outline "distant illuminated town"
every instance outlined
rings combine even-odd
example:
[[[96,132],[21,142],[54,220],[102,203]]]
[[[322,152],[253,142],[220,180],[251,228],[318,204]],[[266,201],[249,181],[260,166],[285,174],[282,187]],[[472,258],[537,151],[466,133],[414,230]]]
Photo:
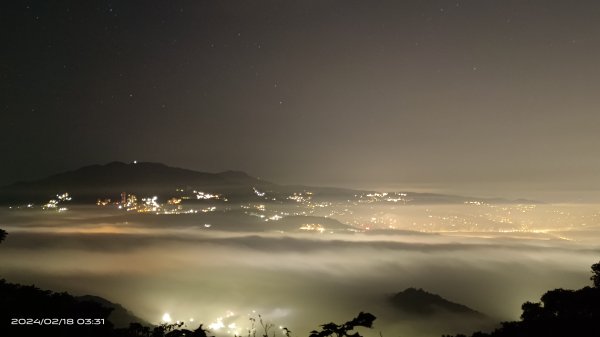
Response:
[[[295,217],[300,218],[295,229],[300,232],[330,233],[339,232],[364,232],[404,230],[423,232],[458,232],[539,233],[577,229],[600,225],[600,212],[587,212],[562,206],[528,203],[495,203],[482,200],[467,200],[458,205],[418,203],[420,195],[402,192],[357,192],[345,200],[331,199],[308,190],[302,190],[285,194],[252,187],[254,199],[243,202],[231,202],[226,195],[189,188],[176,188],[171,196],[162,200],[157,195],[141,196],[123,191],[117,198],[101,197],[97,199],[96,206],[104,209],[132,213],[167,215],[217,213],[223,216],[234,214],[252,217],[257,221],[274,223]],[[78,203],[75,197],[68,192],[61,192],[41,206],[30,203],[20,206],[11,206],[10,210],[25,209],[40,209],[45,212],[69,212],[69,205]],[[343,228],[330,226],[331,221],[338,221]],[[205,224],[205,228],[216,228],[210,224]]]

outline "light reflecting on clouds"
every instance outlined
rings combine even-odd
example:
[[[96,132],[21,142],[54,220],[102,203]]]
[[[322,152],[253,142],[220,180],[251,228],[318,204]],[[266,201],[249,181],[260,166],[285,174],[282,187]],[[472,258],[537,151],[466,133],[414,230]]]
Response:
[[[76,294],[95,294],[121,304],[146,320],[153,322],[184,321],[191,326],[203,323],[212,330],[245,334],[251,325],[250,316],[260,315],[277,326],[285,326],[301,335],[328,321],[344,322],[364,310],[377,315],[377,329],[415,335],[423,333],[451,333],[478,323],[450,317],[438,317],[435,324],[404,316],[392,310],[386,302],[386,296],[410,287],[419,287],[488,314],[496,320],[518,318],[521,304],[528,300],[537,300],[544,291],[556,287],[575,288],[589,284],[589,266],[599,259],[598,232],[568,232],[569,241],[542,233],[522,235],[506,233],[390,234],[313,234],[224,232],[179,226],[170,228],[168,223],[144,227],[103,223],[89,224],[83,216],[73,223],[41,226],[42,220],[34,217],[17,225],[4,226],[11,233],[0,249],[1,276],[8,280]]]

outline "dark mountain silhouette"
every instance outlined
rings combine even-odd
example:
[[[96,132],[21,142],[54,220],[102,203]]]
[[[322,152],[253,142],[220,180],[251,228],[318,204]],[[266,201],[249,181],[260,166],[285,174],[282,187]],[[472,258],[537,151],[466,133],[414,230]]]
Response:
[[[87,295],[75,297],[77,300],[82,301],[94,302],[99,304],[106,308],[112,309],[107,319],[117,328],[121,328],[128,327],[132,323],[137,323],[146,326],[150,326],[150,323],[136,316],[130,311],[125,308],[121,305],[107,300],[99,296]]]
[[[0,336],[63,337],[176,337],[184,336],[195,337],[208,337],[201,325],[193,331],[182,328],[184,323],[174,324],[162,324],[157,326],[149,325],[133,315],[128,316],[135,320],[116,328],[110,318],[111,311],[121,310],[130,313],[119,305],[95,296],[75,297],[67,293],[57,293],[31,286],[9,283],[4,280],[0,280]]]
[[[408,314],[421,316],[426,315],[432,315],[438,313],[449,313],[473,316],[474,317],[484,318],[485,315],[464,305],[452,302],[436,294],[430,293],[422,289],[408,288],[407,289],[394,295],[389,299],[394,308]]]
[[[31,286],[27,286],[9,283],[4,280],[0,280],[0,336],[96,336],[100,337],[109,336],[113,328],[112,324],[107,319],[111,310],[95,302],[79,300],[66,293],[56,293]],[[64,322],[44,320],[53,318],[57,319],[64,318],[72,319],[71,324]],[[90,323],[85,325],[86,319]],[[30,318],[31,322],[26,321]]]
[[[118,200],[122,192],[146,196],[157,196],[162,200],[177,195],[177,189],[196,190],[224,195],[230,200],[262,200],[269,199],[285,200],[293,192],[311,191],[313,200],[318,201],[347,200],[354,199],[356,195],[374,192],[341,188],[280,185],[259,179],[240,171],[228,171],[217,173],[199,172],[187,169],[172,167],[159,163],[146,162],[134,163],[112,162],[105,165],[91,165],[72,171],[57,174],[38,180],[26,182],[20,182],[0,188],[0,203],[35,203],[46,202],[58,193],[69,192],[73,197],[75,203],[93,203],[99,198],[110,198]],[[513,203],[508,200],[496,198],[490,199],[441,194],[405,192],[404,197],[412,204],[458,204],[475,200],[494,203]],[[269,194],[265,197],[260,195],[265,192]],[[526,202],[519,199],[520,203]]]
[[[274,185],[238,171],[229,171],[218,173],[207,173],[167,166],[163,164],[147,162],[135,163],[112,162],[105,165],[91,165],[72,171],[56,174],[43,179],[29,182],[21,182],[0,188],[0,201],[23,202],[42,202],[58,193],[68,192],[76,197],[77,202],[93,202],[99,197],[108,197],[117,198],[123,192],[145,195],[157,195],[164,198],[174,196],[176,189],[186,188],[226,194],[230,197],[248,197],[254,194],[252,187],[265,189]]]

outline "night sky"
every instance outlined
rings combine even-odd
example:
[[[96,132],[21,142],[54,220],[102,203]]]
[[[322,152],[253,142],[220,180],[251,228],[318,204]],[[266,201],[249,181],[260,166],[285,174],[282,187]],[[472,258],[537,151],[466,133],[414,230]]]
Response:
[[[203,171],[240,170],[276,182],[445,191],[476,194],[550,198],[594,198],[600,189],[600,1],[458,1],[355,1],[351,0],[253,1],[8,1],[0,3],[2,50],[0,54],[0,151],[4,154],[0,168],[0,185],[41,177],[80,166],[113,161],[152,161]]]

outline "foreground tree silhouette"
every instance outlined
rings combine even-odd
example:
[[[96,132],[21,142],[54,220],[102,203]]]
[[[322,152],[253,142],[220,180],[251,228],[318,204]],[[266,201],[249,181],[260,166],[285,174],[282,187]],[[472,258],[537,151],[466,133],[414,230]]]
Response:
[[[341,325],[338,325],[334,323],[329,323],[321,325],[322,329],[321,331],[317,331],[313,330],[309,337],[326,337],[330,336],[341,337],[362,337],[358,332],[350,333],[356,327],[363,327],[372,328],[373,321],[377,318],[375,316],[369,313],[360,312],[357,317]]]
[[[521,321],[501,323],[501,327],[489,333],[475,332],[471,337],[511,337],[515,336],[530,337],[565,337],[569,336],[586,337],[600,337],[600,262],[591,266],[593,275],[591,279],[595,287],[587,287],[577,290],[556,289],[547,292],[541,297],[541,301],[535,303],[527,302],[522,305]],[[458,335],[455,337],[465,337],[465,335]]]
[[[593,281],[593,284],[595,288],[600,288],[600,262],[591,266],[591,269],[593,274],[590,279]]]
[[[7,234],[7,232],[2,229],[0,229],[0,243],[6,238]]]

